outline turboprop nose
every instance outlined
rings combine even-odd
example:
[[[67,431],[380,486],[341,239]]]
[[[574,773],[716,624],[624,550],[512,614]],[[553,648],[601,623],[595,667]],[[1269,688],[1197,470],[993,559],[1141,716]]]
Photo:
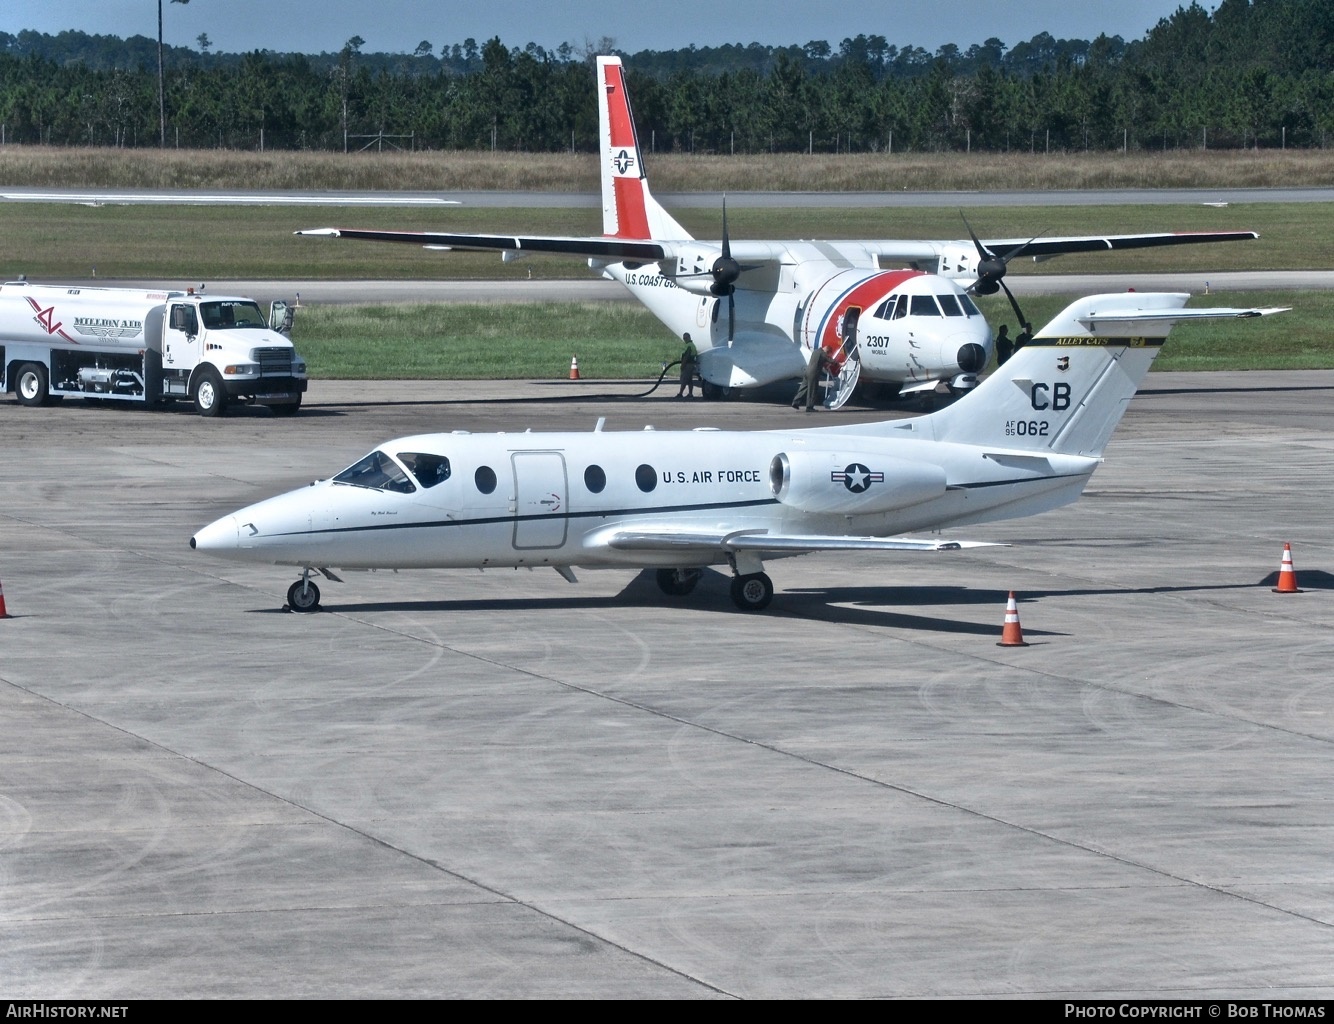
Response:
[[[238,523],[235,515],[222,518],[202,528],[190,540],[191,549],[218,552],[232,550],[238,548]]]
[[[968,330],[959,332],[950,337],[943,348],[942,356],[948,358],[952,357],[962,372],[977,373],[981,371],[990,359],[992,347],[990,329],[981,318],[976,318],[980,321],[977,325],[970,324]]]

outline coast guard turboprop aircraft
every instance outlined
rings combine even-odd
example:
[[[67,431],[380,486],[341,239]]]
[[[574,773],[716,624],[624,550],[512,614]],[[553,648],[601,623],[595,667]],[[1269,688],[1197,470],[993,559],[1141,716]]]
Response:
[[[578,433],[430,434],[391,440],[333,477],[241,509],[202,528],[190,541],[192,548],[218,557],[300,567],[301,575],[286,594],[292,610],[313,611],[321,599],[312,571],[338,581],[333,569],[549,566],[573,583],[575,568],[656,568],[658,585],[668,596],[689,594],[706,566],[730,566],[733,600],[741,610],[763,610],[774,595],[765,560],[824,550],[945,551],[974,544],[901,535],[1035,514],[1074,501],[1086,486],[1115,427],[1173,323],[1181,319],[1260,316],[1270,309],[1185,309],[1186,294],[1126,293],[1085,298],[1072,304],[959,403],[930,415],[868,424],[776,431],[602,431]]]
[[[935,390],[942,381],[958,392],[974,386],[992,351],[991,329],[969,296],[1004,290],[1015,303],[1003,281],[1008,263],[1018,255],[1040,259],[1068,253],[1257,238],[1256,232],[1242,231],[991,240],[948,241],[879,240],[801,241],[734,241],[729,238],[724,207],[721,241],[696,241],[651,195],[619,57],[598,57],[597,62],[600,119],[603,237],[512,236],[322,228],[297,234],[412,243],[438,249],[500,251],[507,262],[529,253],[556,253],[587,257],[590,267],[623,284],[679,338],[688,332],[696,344],[706,397],[802,375],[817,345],[829,352],[839,377],[825,381],[827,407],[836,408],[849,398],[859,379],[892,385],[902,394]]]

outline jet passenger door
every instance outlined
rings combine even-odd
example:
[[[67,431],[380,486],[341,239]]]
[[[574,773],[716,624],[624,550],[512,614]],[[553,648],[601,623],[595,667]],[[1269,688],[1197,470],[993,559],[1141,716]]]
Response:
[[[560,452],[517,452],[512,454],[515,488],[513,545],[515,549],[559,548],[565,541],[567,529],[567,484],[564,458]]]

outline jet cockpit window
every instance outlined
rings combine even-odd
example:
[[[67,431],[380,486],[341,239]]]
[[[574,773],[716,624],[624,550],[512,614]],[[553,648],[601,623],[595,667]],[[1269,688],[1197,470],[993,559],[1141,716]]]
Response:
[[[334,482],[380,490],[386,490],[401,493],[413,493],[416,488],[401,467],[386,453],[378,450],[371,453],[333,478]]]
[[[941,313],[935,302],[935,297],[931,295],[912,295],[911,300],[911,307],[910,312],[912,316],[919,316],[940,317]]]
[[[963,311],[960,307],[953,294],[937,295],[938,301],[946,317],[955,317],[964,315]]]
[[[397,457],[408,469],[422,488],[430,488],[449,479],[451,472],[450,460],[444,456],[427,453],[406,453],[400,452]]]
[[[204,327],[211,330],[237,328],[265,328],[267,324],[257,304],[245,301],[222,300],[203,302],[200,306]]]
[[[958,299],[968,316],[982,316],[981,312],[972,300],[967,294],[958,295]]]

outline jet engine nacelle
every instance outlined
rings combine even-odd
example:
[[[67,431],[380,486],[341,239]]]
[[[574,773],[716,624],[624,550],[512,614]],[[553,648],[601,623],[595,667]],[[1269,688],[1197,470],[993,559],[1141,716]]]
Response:
[[[843,450],[826,452],[787,452],[776,455],[770,464],[770,482],[773,494],[782,503],[809,513],[870,514],[892,511],[929,501],[946,492],[946,474],[941,467],[902,460],[867,451]]]

